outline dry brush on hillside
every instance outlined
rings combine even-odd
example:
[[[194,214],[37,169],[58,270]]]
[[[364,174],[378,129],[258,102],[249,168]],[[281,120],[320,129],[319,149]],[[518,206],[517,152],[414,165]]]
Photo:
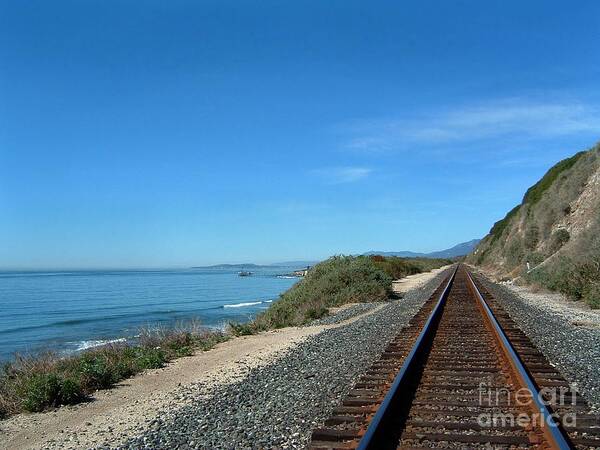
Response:
[[[525,193],[522,203],[509,212],[506,217],[495,224],[473,254],[469,256],[468,261],[492,269],[499,278],[508,278],[537,284],[549,289],[563,292],[575,300],[583,299],[593,307],[600,307],[600,144],[589,150],[579,153],[556,164],[534,185]]]

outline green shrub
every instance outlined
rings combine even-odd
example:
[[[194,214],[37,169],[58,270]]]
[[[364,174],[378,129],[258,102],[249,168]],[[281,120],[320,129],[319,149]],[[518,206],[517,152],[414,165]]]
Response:
[[[184,333],[179,333],[173,336],[169,339],[167,339],[165,346],[168,350],[174,353],[176,357],[192,356],[193,352],[193,348],[194,340],[191,333],[187,332],[182,332]]]
[[[224,333],[199,329],[198,325],[192,325],[190,330],[160,330],[156,332],[142,331],[145,336],[143,342],[136,346],[120,344],[109,345],[65,358],[49,353],[31,357],[17,357],[14,362],[4,364],[0,373],[0,417],[24,411],[38,412],[50,407],[81,402],[95,390],[108,388],[120,381],[144,370],[162,367],[171,359],[192,354],[194,349],[208,349],[228,338]]]
[[[254,322],[241,323],[233,322],[229,322],[228,326],[229,332],[235,336],[240,336],[251,335],[256,334],[259,330],[256,326]]]
[[[563,245],[569,241],[570,237],[569,232],[565,229],[561,229],[563,228],[557,230],[552,234],[549,252],[554,253],[560,249]]]
[[[524,245],[526,249],[530,250],[535,250],[539,242],[540,238],[539,228],[536,224],[532,224],[525,232],[524,239]]]
[[[583,299],[594,309],[600,309],[600,282],[599,281],[588,284],[590,285],[586,286],[583,292]]]
[[[60,382],[57,374],[34,374],[24,383],[22,397],[23,395],[23,407],[26,411],[33,412],[38,412],[43,410],[49,406],[55,406],[58,402],[60,390]]]
[[[83,391],[79,382],[71,378],[61,378],[57,373],[42,373],[40,374],[32,374],[21,386],[22,406],[24,410],[31,412],[38,412],[42,411],[48,407],[52,407],[80,402],[85,396]]]
[[[114,372],[105,359],[95,353],[91,353],[89,354],[83,354],[81,358],[77,360],[71,370],[78,374],[82,380],[83,384],[93,390],[107,388],[111,386],[117,381]]]
[[[492,237],[492,242],[500,238],[510,223],[513,217],[515,217],[519,211],[522,205],[518,205],[507,213],[505,217],[495,223],[490,230],[490,234]]]
[[[309,308],[305,313],[305,321],[315,320],[324,316],[328,313],[328,309],[323,306],[314,306],[316,307]]]
[[[138,372],[138,368],[135,364],[135,357],[125,357],[124,355],[123,359],[117,361],[112,365],[113,375],[113,379],[115,383],[119,381],[130,377],[134,375]]]
[[[329,307],[338,306],[346,303],[379,301],[387,299],[391,292],[391,284],[392,278],[383,270],[375,265],[371,258],[363,256],[354,257],[350,256],[336,256],[314,266],[303,279],[282,295],[272,304],[268,310],[258,315],[254,322],[253,330],[259,330],[301,325],[317,318],[324,316],[327,312]],[[252,329],[246,327],[241,330],[246,333]]]
[[[574,300],[583,300],[592,307],[596,308],[600,307],[600,255],[594,256],[582,255],[580,262],[571,257],[563,256],[557,258],[551,263],[530,273],[527,277],[528,281],[535,282],[551,290],[557,291],[562,293]]]
[[[75,404],[81,402],[86,396],[83,390],[81,383],[77,380],[73,378],[64,378],[61,383],[60,390],[60,404],[66,405],[67,404]]]
[[[509,266],[513,267],[523,263],[525,256],[525,249],[522,240],[515,236],[510,242],[507,247],[506,252],[506,259]]]
[[[541,253],[537,252],[531,252],[525,257],[526,261],[530,263],[531,266],[536,266],[544,261],[545,257]]]
[[[135,359],[136,364],[139,371],[150,369],[154,369],[163,367],[167,361],[167,358],[163,350],[159,348],[149,348],[139,347],[134,349],[136,354]]]
[[[286,292],[264,312],[258,315],[253,322],[243,324],[229,323],[229,330],[234,335],[247,335],[270,329],[302,325],[327,315],[329,308],[349,303],[368,302],[387,300],[391,295],[391,281],[408,275],[430,270],[451,263],[448,259],[402,258],[375,256],[336,256],[314,266],[303,279]]]
[[[194,341],[194,345],[199,347],[201,350],[205,351],[209,350],[219,343],[227,341],[230,337],[226,333],[216,332],[210,332],[200,336]]]

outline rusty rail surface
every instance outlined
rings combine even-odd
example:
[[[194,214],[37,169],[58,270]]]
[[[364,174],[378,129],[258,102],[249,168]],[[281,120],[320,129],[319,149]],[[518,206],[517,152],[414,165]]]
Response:
[[[351,449],[425,448],[512,449],[534,448],[539,449],[600,448],[600,419],[591,413],[583,398],[542,355],[465,266],[459,264],[442,283],[416,315],[388,346],[381,356],[361,378],[323,426],[313,431],[311,445],[312,450]]]

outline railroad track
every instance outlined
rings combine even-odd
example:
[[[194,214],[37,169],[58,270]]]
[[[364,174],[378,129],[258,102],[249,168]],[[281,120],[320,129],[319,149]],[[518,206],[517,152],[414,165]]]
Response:
[[[311,445],[312,450],[348,449],[429,448],[497,449],[600,448],[600,419],[589,412],[589,407],[581,396],[543,356],[465,266],[458,265],[416,315],[388,346],[381,356],[360,379],[322,427],[313,431]]]

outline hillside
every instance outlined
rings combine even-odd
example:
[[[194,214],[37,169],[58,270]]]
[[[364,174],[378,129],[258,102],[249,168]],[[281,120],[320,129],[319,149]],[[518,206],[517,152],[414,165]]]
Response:
[[[472,252],[480,241],[479,239],[473,239],[473,240],[458,244],[448,249],[427,253],[422,253],[407,251],[390,252],[376,251],[370,251],[364,254],[368,256],[377,255],[388,257],[422,258],[450,258],[464,256]]]
[[[466,260],[471,263],[482,266],[490,270],[499,278],[517,279],[521,282],[534,283],[550,289],[562,292],[574,299],[583,299],[594,307],[600,307],[600,144],[591,149],[578,153],[556,164],[535,184],[527,190],[521,203],[514,208],[501,220],[495,223],[488,234]]]

